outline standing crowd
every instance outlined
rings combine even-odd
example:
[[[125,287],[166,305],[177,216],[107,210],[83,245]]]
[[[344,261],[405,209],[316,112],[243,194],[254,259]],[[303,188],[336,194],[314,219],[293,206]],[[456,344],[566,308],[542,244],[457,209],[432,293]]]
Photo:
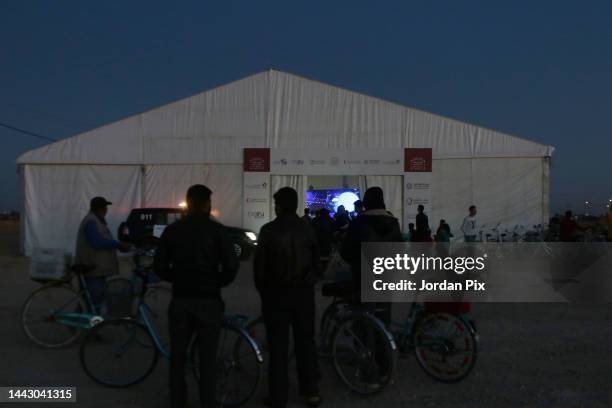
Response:
[[[288,361],[290,329],[293,335],[300,394],[308,406],[317,407],[322,401],[319,391],[320,377],[315,340],[315,285],[322,275],[324,262],[328,260],[334,247],[351,269],[354,302],[360,302],[360,245],[365,242],[400,242],[408,240],[414,242],[449,242],[452,235],[449,225],[442,219],[433,238],[423,206],[419,206],[415,225],[411,224],[408,236],[402,234],[398,219],[386,209],[383,191],[380,187],[369,187],[361,200],[354,202],[355,211],[351,214],[341,205],[332,218],[326,208],[318,210],[313,219],[308,208],[302,217],[298,216],[298,193],[290,187],[283,187],[273,195],[276,218],[261,228],[253,263],[254,282],[261,299],[261,307],[270,352],[268,366],[268,396],[264,402],[268,407],[281,408],[287,405],[289,384]],[[172,407],[183,408],[187,407],[187,386],[185,378],[188,345],[193,335],[197,333],[200,371],[199,391],[201,407],[215,407],[216,379],[216,354],[225,306],[220,291],[235,279],[240,266],[223,226],[211,218],[212,191],[203,185],[194,185],[187,190],[187,214],[166,228],[160,238],[154,261],[154,272],[172,285],[172,298],[168,312],[171,351],[169,384]],[[106,277],[118,273],[117,250],[128,251],[130,246],[113,239],[105,220],[109,202],[100,196],[91,201],[90,210],[79,227],[76,255],[78,263],[93,266],[84,275],[95,305],[99,307],[104,299]],[[476,206],[471,206],[461,228],[466,241],[476,241]],[[383,322],[390,323],[391,304],[376,304],[376,313]]]

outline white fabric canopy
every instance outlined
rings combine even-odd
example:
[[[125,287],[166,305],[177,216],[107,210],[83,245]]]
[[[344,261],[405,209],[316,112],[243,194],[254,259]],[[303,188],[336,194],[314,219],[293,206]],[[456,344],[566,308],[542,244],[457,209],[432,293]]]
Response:
[[[23,244],[25,253],[30,254],[33,247],[55,248],[73,252],[79,223],[89,210],[89,202],[92,197],[102,195],[114,203],[109,208],[107,219],[111,232],[115,233],[120,222],[124,221],[130,210],[140,206],[141,198],[140,168],[136,166],[102,166],[66,165],[64,166],[26,166],[24,176],[24,204],[26,211],[23,218],[25,238]]]
[[[146,166],[146,172],[144,177],[145,185],[145,195],[143,207],[177,207],[181,202],[185,202],[187,189],[194,184],[204,184],[213,191],[212,200],[212,212],[219,221],[228,225],[238,226],[242,224],[241,202],[242,190],[242,167],[238,165],[205,165],[164,165]]]
[[[499,157],[543,157],[552,155],[553,147],[403,106],[282,72],[270,70],[246,78],[110,124],[23,154],[17,161],[22,164],[48,163],[121,164],[163,164],[242,163],[243,147],[322,148],[380,148],[433,147],[434,158]]]
[[[183,201],[186,188],[193,183],[206,183],[213,191],[213,206],[220,220],[229,225],[242,225],[242,171],[243,149],[250,147],[330,149],[364,149],[418,147],[431,147],[433,151],[433,203],[430,219],[432,230],[440,218],[445,218],[456,231],[470,204],[478,205],[482,223],[513,225],[519,223],[527,226],[544,222],[548,214],[548,157],[553,153],[553,147],[399,105],[286,73],[272,70],[260,73],[25,153],[18,158],[23,182],[23,241],[26,255],[36,246],[73,250],[76,229],[91,197],[102,194],[115,203],[108,217],[112,232],[134,207],[174,206]],[[376,185],[383,187],[389,209],[401,220],[402,214],[402,182],[400,177],[367,176],[360,187]],[[272,192],[284,185],[295,186],[302,198],[307,185],[306,176],[272,177]]]

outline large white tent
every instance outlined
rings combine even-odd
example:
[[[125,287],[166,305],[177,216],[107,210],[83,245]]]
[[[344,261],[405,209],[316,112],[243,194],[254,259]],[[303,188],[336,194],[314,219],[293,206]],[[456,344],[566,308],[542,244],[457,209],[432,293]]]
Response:
[[[433,186],[430,224],[436,225],[438,219],[445,218],[456,231],[470,204],[478,205],[481,223],[493,226],[499,222],[506,226],[539,224],[548,221],[549,159],[554,148],[524,139],[421,111],[279,71],[268,70],[228,84],[30,151],[20,156],[17,161],[22,184],[22,242],[24,252],[29,255],[34,247],[73,249],[78,223],[86,211],[91,197],[101,195],[113,201],[108,220],[113,232],[133,207],[175,206],[182,201],[187,187],[195,183],[207,184],[214,191],[213,204],[220,220],[226,224],[240,226],[242,222],[242,165],[244,148],[373,149],[415,147],[431,147],[433,151]],[[401,218],[403,194],[401,176],[365,176],[358,179],[359,186],[381,185],[385,190],[388,207]],[[300,186],[306,183],[306,176],[275,176],[272,180],[273,189],[285,184]]]

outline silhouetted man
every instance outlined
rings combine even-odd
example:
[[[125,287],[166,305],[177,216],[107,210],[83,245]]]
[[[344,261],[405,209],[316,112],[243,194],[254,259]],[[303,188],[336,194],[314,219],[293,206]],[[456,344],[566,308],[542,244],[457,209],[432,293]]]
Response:
[[[309,223],[310,223],[311,220],[310,215],[310,209],[307,207],[303,209],[304,213],[302,217],[301,217],[304,222]]]
[[[354,211],[355,213],[354,218],[356,218],[360,214],[365,211],[365,209],[362,201],[360,200],[358,200],[354,202]]]
[[[269,396],[265,402],[268,407],[281,408],[286,406],[288,399],[288,364],[289,330],[293,329],[300,395],[304,396],[309,406],[317,406],[321,402],[318,386],[318,365],[314,338],[315,332],[315,320],[314,285],[319,274],[319,251],[316,238],[310,226],[304,223],[296,213],[298,202],[297,192],[288,186],[278,190],[273,196],[275,205],[276,219],[261,228],[258,245],[254,260],[255,285],[261,296],[262,310],[270,352],[269,369]]]
[[[379,187],[371,187],[365,192],[363,200],[366,211],[362,212],[350,225],[345,239],[341,248],[341,256],[350,264],[351,268],[355,303],[361,303],[361,244],[369,242],[403,242],[403,238],[398,221],[386,208],[383,196],[383,190]],[[387,325],[391,322],[391,303],[386,303],[365,304],[369,307],[376,308],[375,315]],[[382,357],[382,354],[376,353],[376,358],[380,376],[389,376],[390,368]],[[359,375],[369,375],[364,372]],[[370,381],[372,377],[364,379]]]
[[[333,220],[329,215],[329,210],[325,208],[321,208],[318,212],[317,216],[313,219],[311,224],[319,245],[320,253],[321,257],[329,257],[331,254],[331,249],[334,239],[335,225]]]
[[[116,250],[126,251],[130,248],[129,244],[120,242],[114,239],[107,225],[105,218],[109,207],[112,203],[102,197],[94,197],[90,202],[90,210],[80,224],[78,229],[74,264],[86,268],[82,273],[93,304],[97,313],[99,313],[105,298],[108,277],[119,273],[119,265]]]
[[[578,225],[573,216],[572,211],[568,210],[565,214],[565,216],[560,225],[560,242],[574,242],[578,241],[578,230],[582,231],[585,229]]]
[[[341,255],[351,266],[353,277],[353,283],[356,294],[356,301],[360,301],[361,273],[361,244],[368,242],[403,242],[403,237],[400,229],[398,220],[390,212],[386,210],[383,194],[383,190],[379,187],[371,187],[365,192],[363,201],[366,211],[362,212],[350,225],[347,234],[346,238],[341,248]],[[390,319],[390,306],[389,312],[385,312],[381,317],[387,324]]]
[[[343,228],[347,227],[350,221],[350,217],[348,212],[342,204],[337,207],[337,211],[334,216],[334,219],[337,231],[341,231]]]
[[[417,238],[419,242],[427,242],[431,241],[431,233],[430,228],[428,222],[428,218],[424,211],[424,206],[419,204],[418,209],[418,213],[416,216],[416,232]]]
[[[215,406],[216,380],[216,356],[221,325],[224,317],[224,303],[221,296],[221,288],[231,283],[234,279],[239,268],[233,247],[222,225],[210,219],[211,201],[211,190],[202,185],[194,185],[188,189],[186,200],[188,208],[187,215],[169,226],[164,230],[155,256],[154,269],[159,276],[172,283],[172,299],[168,313],[171,349],[170,366],[170,386],[171,408],[185,408],[187,401],[187,387],[185,379],[185,366],[188,346],[193,334],[197,333],[200,372],[199,389],[201,407],[211,408]]]

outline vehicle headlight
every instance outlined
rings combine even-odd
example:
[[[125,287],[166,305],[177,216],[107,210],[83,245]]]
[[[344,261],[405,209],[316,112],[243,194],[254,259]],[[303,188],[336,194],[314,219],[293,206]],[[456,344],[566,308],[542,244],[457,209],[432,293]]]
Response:
[[[243,233],[247,236],[247,238],[252,241],[257,241],[257,234],[251,231],[247,231]]]

